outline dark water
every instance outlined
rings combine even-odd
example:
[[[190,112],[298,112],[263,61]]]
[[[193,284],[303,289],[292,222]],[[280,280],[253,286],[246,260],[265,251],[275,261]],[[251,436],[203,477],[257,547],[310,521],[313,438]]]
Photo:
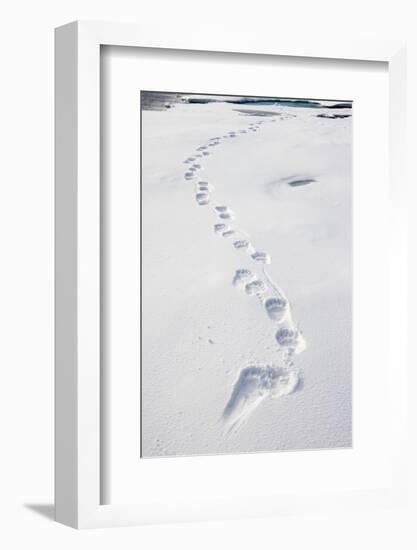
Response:
[[[177,103],[200,104],[205,104],[217,102],[222,102],[237,105],[287,106],[305,108],[348,109],[352,108],[352,102],[335,102],[329,105],[323,105],[320,101],[305,99],[271,98],[244,96],[223,96],[196,94],[189,94],[169,92],[147,91],[141,91],[141,108],[144,110],[157,110],[162,111],[174,108]],[[266,116],[270,116],[277,114],[266,111],[257,111],[243,110],[235,109],[243,114],[249,115]]]
[[[310,107],[317,108],[322,106],[320,102],[308,100],[293,100],[277,98],[265,98],[243,97],[232,97],[229,99],[222,99],[221,101],[226,103],[242,105],[264,105],[268,106],[276,105],[283,106]],[[200,97],[195,98],[191,97],[188,98],[188,103],[192,103],[205,104],[220,101],[213,96],[207,96],[206,98]]]
[[[330,114],[325,113],[321,114],[319,114],[316,116],[320,118],[335,119],[340,119],[347,118],[351,116],[350,114]]]
[[[165,110],[172,108],[178,103],[182,102],[183,95],[181,94],[165,92],[155,92],[141,91],[141,106],[142,110],[156,110],[160,111]]]

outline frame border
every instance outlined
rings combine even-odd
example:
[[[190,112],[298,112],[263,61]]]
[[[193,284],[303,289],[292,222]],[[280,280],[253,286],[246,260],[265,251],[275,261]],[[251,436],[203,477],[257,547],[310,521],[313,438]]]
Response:
[[[389,245],[396,251],[396,260],[406,266],[406,180],[405,176],[406,124],[406,44],[401,41],[369,40],[298,40],[266,35],[234,35],[227,29],[216,29],[215,39],[211,28],[187,29],[187,33],[181,33],[173,28],[102,22],[81,22],[77,21],[55,29],[55,501],[56,521],[75,528],[86,528],[130,525],[186,520],[171,502],[162,511],[156,502],[144,510],[134,505],[100,505],[100,46],[104,45],[288,56],[387,62],[389,70],[390,178],[394,217],[393,224],[395,237]],[[288,495],[285,505],[272,499],[261,498],[233,509],[225,516],[212,501],[192,515],[191,519],[257,517],[331,509],[343,511],[404,503],[406,494],[405,435],[406,415],[405,400],[402,405],[393,402],[387,403],[401,428],[396,443],[388,490],[378,490],[332,495],[320,494],[319,504],[315,495]],[[404,341],[399,342],[397,359],[402,365],[407,364],[405,334]],[[401,393],[405,395],[405,374],[397,372],[396,377]],[[398,293],[402,309],[406,310],[406,291]]]

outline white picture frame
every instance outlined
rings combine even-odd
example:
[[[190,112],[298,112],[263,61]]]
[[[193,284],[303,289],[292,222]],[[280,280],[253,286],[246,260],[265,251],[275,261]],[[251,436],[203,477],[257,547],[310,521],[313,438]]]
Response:
[[[56,468],[55,501],[57,521],[76,528],[86,528],[129,525],[165,521],[269,515],[283,513],[313,511],[319,509],[344,509],[378,505],[391,506],[404,501],[407,481],[402,467],[404,460],[405,410],[400,396],[405,384],[406,370],[405,342],[400,342],[396,377],[400,389],[399,396],[386,404],[398,424],[398,438],[390,458],[392,474],[387,487],[382,490],[361,491],[354,494],[289,494],[284,502],[261,498],[252,503],[251,511],[243,505],[229,512],[224,505],[211,501],[190,514],[168,502],[164,510],[152,503],[145,509],[134,504],[118,505],[102,505],[100,494],[100,418],[102,413],[100,399],[100,49],[102,45],[293,56],[298,57],[382,61],[388,63],[390,88],[389,106],[390,128],[390,184],[394,203],[392,207],[394,236],[399,248],[394,267],[398,277],[406,279],[405,251],[401,245],[406,231],[405,211],[406,207],[404,166],[405,136],[405,43],[380,40],[327,42],[323,40],[297,39],[292,42],[275,36],[256,34],[250,37],[238,30],[233,33],[220,29],[188,29],[186,33],[179,33],[178,29],[110,23],[75,22],[56,29],[56,240]],[[401,307],[405,307],[405,294],[401,293]]]

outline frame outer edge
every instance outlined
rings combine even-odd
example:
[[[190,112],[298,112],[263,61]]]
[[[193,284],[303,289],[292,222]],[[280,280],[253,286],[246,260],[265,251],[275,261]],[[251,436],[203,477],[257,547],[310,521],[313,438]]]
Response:
[[[77,393],[76,400],[78,413],[77,452],[78,469],[77,476],[77,487],[78,509],[77,528],[91,527],[93,518],[100,506],[101,495],[100,486],[100,44],[90,26],[77,23],[77,91],[78,95],[77,112],[77,255]]]
[[[389,245],[396,260],[390,267],[390,277],[394,278],[396,272],[401,266],[405,275],[401,287],[395,286],[391,296],[391,306],[398,316],[402,317],[407,316],[408,291],[407,285],[408,245],[407,229],[409,226],[407,216],[407,199],[408,195],[406,165],[407,157],[407,52],[407,47],[405,41],[393,54],[389,62],[389,116],[390,194],[389,200],[393,206],[393,229]],[[409,476],[407,458],[407,435],[406,431],[408,410],[407,395],[407,370],[393,369],[389,374],[391,387],[396,387],[396,391],[401,394],[401,400],[390,400],[390,410],[396,412],[392,417],[392,433],[396,433],[396,440],[391,442],[393,457],[390,469],[390,478],[391,486],[396,489],[398,496],[404,501],[407,497]],[[397,346],[395,350],[391,350],[393,364],[397,362],[407,365],[407,333],[397,334]],[[395,321],[391,320],[390,330],[396,331]]]
[[[182,48],[185,44],[176,35],[167,37],[149,28],[134,25],[86,22],[74,22],[56,29],[55,36],[55,409],[56,462],[55,481],[56,520],[74,528],[99,527],[142,523],[143,513],[128,507],[100,506],[100,282],[100,179],[99,160],[100,126],[100,44],[152,47]],[[352,59],[390,61],[391,91],[404,84],[404,58],[403,43],[380,41],[364,41],[360,43],[343,42],[332,49],[333,54],[324,56],[335,59]],[[403,184],[400,162],[397,156],[391,169],[391,179]],[[322,57],[327,51],[327,45],[320,42],[309,50],[308,57]],[[281,55],[304,56],[307,52],[289,44]],[[199,37],[191,36],[188,49],[205,48],[206,42]],[[393,484],[404,483],[404,476],[398,476],[398,466],[391,471]],[[393,131],[403,144],[401,126],[396,120]],[[268,40],[265,45],[256,46],[252,53],[262,53],[264,48],[271,49]],[[226,51],[234,51],[235,45],[228,40],[223,45]],[[397,100],[390,102],[390,116],[394,116],[393,107],[399,104]],[[279,50],[282,45],[276,44],[273,50]],[[245,50],[253,49],[251,43]]]
[[[78,126],[77,122],[78,102],[77,86],[78,78],[78,48],[77,44],[78,28],[75,22],[55,30],[55,520],[73,527],[77,527],[78,495],[78,463],[77,459],[78,439],[77,424],[78,420],[77,405],[78,383],[77,378],[77,356],[78,350],[77,333],[77,200]]]

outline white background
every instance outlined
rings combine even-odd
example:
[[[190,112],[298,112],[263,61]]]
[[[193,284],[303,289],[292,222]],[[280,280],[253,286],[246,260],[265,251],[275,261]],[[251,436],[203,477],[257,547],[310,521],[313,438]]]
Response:
[[[50,515],[53,495],[53,169],[53,27],[75,19],[91,19],[151,23],[158,22],[179,26],[179,32],[186,32],[188,25],[208,24],[215,30],[219,23],[233,30],[236,26],[248,28],[248,33],[274,32],[304,35],[309,33],[347,36],[408,38],[409,42],[409,97],[417,97],[417,42],[412,2],[353,2],[343,5],[332,2],[309,2],[305,0],[281,6],[277,1],[260,1],[243,9],[242,3],[216,0],[197,6],[196,2],[184,1],[145,4],[137,1],[74,0],[70,2],[43,0],[33,2],[16,0],[1,8],[1,119],[2,153],[0,165],[1,199],[0,203],[1,245],[1,332],[0,361],[2,376],[0,387],[1,447],[0,460],[1,521],[0,544],[6,548],[115,548],[190,548],[283,546],[287,549],[320,548],[415,548],[417,540],[415,529],[416,510],[336,516],[282,517],[276,519],[197,525],[158,526],[100,531],[77,532],[51,522],[43,514]],[[415,105],[409,105],[409,150],[416,151],[415,129],[417,121]],[[416,375],[410,370],[410,398],[414,398]],[[410,189],[410,214],[414,211],[417,197],[415,190]],[[412,271],[416,279],[416,247],[414,243]],[[412,504],[415,504],[415,475],[412,471],[413,489]],[[414,212],[412,230],[417,234],[416,216]],[[416,420],[416,407],[410,399],[410,407]],[[416,448],[414,438],[411,447],[415,460]],[[410,428],[410,436],[416,433],[415,423]],[[413,307],[410,307],[410,320],[414,320]],[[411,305],[417,304],[412,290]],[[410,183],[416,177],[410,169]],[[414,350],[410,362],[415,364]]]

